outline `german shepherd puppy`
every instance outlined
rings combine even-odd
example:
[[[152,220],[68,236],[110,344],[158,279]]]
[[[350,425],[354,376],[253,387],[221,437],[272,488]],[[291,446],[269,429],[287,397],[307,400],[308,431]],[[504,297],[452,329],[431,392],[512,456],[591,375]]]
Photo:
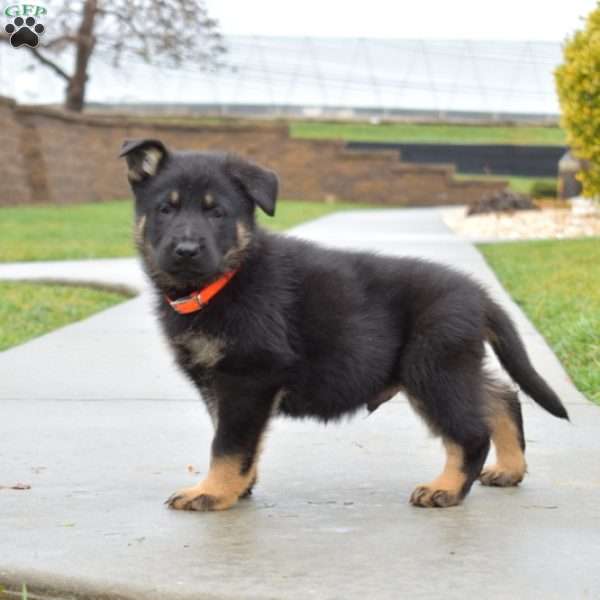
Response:
[[[494,380],[484,369],[484,343],[489,342],[504,368],[529,396],[556,417],[569,418],[559,398],[532,367],[523,344],[509,317],[475,281],[457,271],[424,260],[375,256],[367,253],[330,250],[298,239],[269,233],[255,225],[255,207],[274,215],[279,181],[274,173],[230,154],[170,151],[157,139],[125,141],[121,153],[128,163],[128,175],[135,197],[135,239],[145,268],[158,293],[158,316],[179,365],[200,391],[214,425],[210,470],[199,484],[179,490],[166,501],[174,509],[206,511],[228,509],[250,493],[256,481],[261,442],[269,420],[276,414],[315,418],[325,422],[366,408],[372,411],[402,390],[435,435],[442,437],[448,459],[442,473],[431,482],[417,486],[409,500],[417,507],[448,507],[460,503],[478,477],[484,485],[513,486],[520,483],[526,472],[521,408],[515,388]],[[492,440],[498,463],[482,470]]]

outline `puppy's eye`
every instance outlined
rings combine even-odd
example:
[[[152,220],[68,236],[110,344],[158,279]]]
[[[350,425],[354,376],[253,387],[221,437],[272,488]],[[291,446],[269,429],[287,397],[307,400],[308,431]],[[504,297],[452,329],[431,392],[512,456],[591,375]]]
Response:
[[[169,203],[164,203],[159,206],[159,213],[163,215],[167,215],[172,213],[174,209],[174,207]]]
[[[219,206],[213,208],[210,212],[210,216],[214,218],[219,218],[223,217],[225,213],[224,212]]]

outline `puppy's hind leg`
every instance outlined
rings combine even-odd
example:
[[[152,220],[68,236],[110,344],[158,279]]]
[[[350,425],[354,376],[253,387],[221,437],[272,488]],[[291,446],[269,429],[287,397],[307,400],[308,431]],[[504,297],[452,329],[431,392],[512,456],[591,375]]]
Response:
[[[474,481],[480,472],[489,450],[489,438],[465,440],[460,442],[444,437],[444,444],[446,451],[446,464],[441,474],[431,482],[417,486],[413,492],[410,499],[411,504],[422,507],[449,507],[459,504],[469,491]]]
[[[490,377],[486,375],[485,386],[489,414],[487,418],[492,436],[492,440],[496,454],[496,464],[484,469],[480,476],[480,480],[483,485],[505,487],[518,485],[522,480],[526,472],[525,445],[521,407],[517,392],[507,384],[495,381]]]

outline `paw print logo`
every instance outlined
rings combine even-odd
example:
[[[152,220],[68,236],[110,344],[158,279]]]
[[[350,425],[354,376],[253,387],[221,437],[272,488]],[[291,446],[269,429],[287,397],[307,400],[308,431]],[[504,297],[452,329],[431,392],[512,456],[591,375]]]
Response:
[[[10,23],[5,26],[5,30],[10,36],[10,42],[12,46],[16,48],[25,45],[35,49],[39,42],[39,36],[45,31],[45,27],[40,23],[37,24],[34,18],[30,16],[25,20],[21,17],[17,17]]]

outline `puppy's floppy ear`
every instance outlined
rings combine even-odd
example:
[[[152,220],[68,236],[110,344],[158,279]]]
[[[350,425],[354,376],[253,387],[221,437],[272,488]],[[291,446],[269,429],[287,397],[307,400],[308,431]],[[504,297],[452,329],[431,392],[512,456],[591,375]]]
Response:
[[[275,212],[275,205],[278,193],[278,178],[274,172],[249,162],[239,157],[232,155],[228,155],[226,161],[226,170],[228,174],[242,190],[248,198],[261,208],[266,213],[270,216],[273,216]]]
[[[156,175],[163,163],[165,158],[168,154],[167,149],[160,140],[150,139],[136,140],[124,140],[119,157],[125,157],[129,168],[128,175],[130,182],[135,183],[140,182],[149,177]]]

